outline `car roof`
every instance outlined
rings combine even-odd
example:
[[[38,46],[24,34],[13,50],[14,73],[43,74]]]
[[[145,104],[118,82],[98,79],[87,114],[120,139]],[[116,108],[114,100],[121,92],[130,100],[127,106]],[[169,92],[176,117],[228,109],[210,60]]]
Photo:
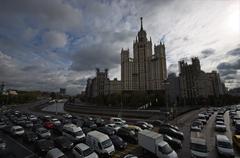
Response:
[[[80,143],[75,146],[76,147],[83,151],[89,148],[89,146],[83,143]]]
[[[17,129],[22,128],[21,126],[12,126],[13,129]]]
[[[206,140],[202,138],[191,138],[191,143],[197,144],[206,145]]]
[[[54,148],[50,150],[49,150],[47,154],[48,155],[52,155],[54,157],[59,157],[64,155],[64,153],[60,150],[58,148]]]
[[[216,134],[216,137],[217,141],[221,141],[228,142],[230,141],[227,136],[218,134],[217,136]]]
[[[102,142],[110,138],[105,134],[101,132],[95,130],[90,132],[86,135],[88,135],[96,138],[101,142]]]

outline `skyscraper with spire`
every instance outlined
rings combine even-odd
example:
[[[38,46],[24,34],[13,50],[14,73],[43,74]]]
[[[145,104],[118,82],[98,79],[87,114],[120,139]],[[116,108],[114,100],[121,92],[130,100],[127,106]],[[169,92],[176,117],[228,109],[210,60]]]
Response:
[[[165,54],[165,45],[161,41],[159,45],[154,45],[154,55],[152,49],[152,39],[148,40],[146,31],[143,28],[143,17],[140,18],[141,24],[140,29],[136,37],[136,39],[133,43],[133,58],[129,58],[129,49],[126,50],[122,49],[121,52],[121,69],[122,91],[147,91],[162,90],[164,86],[163,86],[162,82],[167,78],[166,59]]]

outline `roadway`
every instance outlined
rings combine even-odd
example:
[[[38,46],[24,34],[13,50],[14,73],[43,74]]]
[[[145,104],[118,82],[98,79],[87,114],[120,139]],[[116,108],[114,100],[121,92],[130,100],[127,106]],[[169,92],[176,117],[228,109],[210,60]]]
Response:
[[[191,156],[190,149],[190,126],[192,121],[196,118],[197,118],[198,113],[203,112],[201,111],[207,110],[204,108],[200,108],[202,109],[192,111],[178,117],[172,121],[170,122],[173,124],[177,125],[184,134],[183,148],[177,152],[179,157],[182,158],[186,158]],[[21,158],[30,156],[30,157],[34,155],[34,150],[33,146],[25,144],[18,139],[15,140],[8,136],[2,133],[0,133],[0,137],[3,137],[10,145],[9,153],[12,153],[5,158],[12,158],[12,157],[16,158],[21,157]],[[209,119],[207,123],[201,133],[206,139],[207,141],[209,153],[209,157],[214,158],[214,157],[218,157],[215,146],[215,136],[217,133],[215,130],[215,117],[217,113],[216,111]],[[131,153],[136,155],[140,157],[146,158],[149,156],[145,155],[146,156],[142,155],[141,147],[140,149],[139,146],[130,144],[126,150],[122,151],[118,151],[114,154],[114,158],[119,158],[126,154]],[[231,121],[229,117],[229,111],[227,111],[224,115],[224,117],[225,123],[227,127],[227,131],[224,133],[220,133],[227,135],[227,136],[231,141],[232,139],[232,134],[234,130],[234,129],[231,124]],[[46,114],[46,111],[40,111],[38,112],[32,112],[37,115],[42,115]],[[26,111],[30,112],[29,107],[20,109],[22,110],[20,111]],[[240,157],[240,153],[239,153],[236,148],[235,151],[236,157]],[[67,156],[71,158],[72,156],[70,152],[69,153],[68,151]],[[77,114],[81,116],[83,115],[81,114]]]
[[[229,111],[226,111],[224,115],[224,119],[226,126],[227,129],[226,132],[216,132],[215,129],[215,118],[217,114],[217,112],[214,113],[209,119],[203,130],[201,131],[200,135],[202,135],[207,141],[207,142],[209,153],[208,152],[210,158],[215,158],[219,157],[216,150],[215,143],[215,135],[218,134],[222,134],[226,135],[232,142],[232,135],[234,132],[234,128],[232,125],[231,119],[230,119],[229,115]],[[183,147],[182,150],[178,151],[178,156],[181,158],[189,157],[191,156],[190,147],[190,136],[191,138],[190,126],[192,121],[197,118],[197,114],[204,110],[203,107],[202,109],[193,111],[188,113],[187,113],[174,121],[172,122],[174,123],[183,131],[184,135]],[[240,154],[239,149],[234,148],[235,152],[235,157],[240,157]]]

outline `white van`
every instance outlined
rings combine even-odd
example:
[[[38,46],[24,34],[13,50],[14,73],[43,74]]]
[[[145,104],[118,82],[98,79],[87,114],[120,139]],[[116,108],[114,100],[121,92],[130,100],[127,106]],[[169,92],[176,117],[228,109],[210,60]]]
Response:
[[[71,141],[76,142],[81,142],[85,140],[85,135],[82,130],[81,127],[79,127],[73,124],[65,124],[63,127],[62,134],[70,139]]]
[[[115,151],[114,145],[113,145],[111,140],[108,136],[108,135],[102,133],[97,131],[92,131],[88,133],[86,139],[86,144],[94,150],[100,155],[106,156],[108,155],[112,155]]]
[[[208,151],[207,147],[206,140],[202,138],[191,138],[190,147],[192,157],[200,157],[205,158],[203,157],[208,157]]]

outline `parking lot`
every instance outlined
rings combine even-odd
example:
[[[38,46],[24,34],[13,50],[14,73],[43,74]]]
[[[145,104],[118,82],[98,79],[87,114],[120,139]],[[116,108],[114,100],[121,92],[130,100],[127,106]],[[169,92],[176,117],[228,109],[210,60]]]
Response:
[[[1,131],[0,133],[0,137],[6,142],[7,146],[7,150],[1,153],[0,157],[12,158],[12,157],[16,158],[31,157],[45,157],[45,155],[39,155],[38,151],[36,151],[35,143],[27,143],[23,141],[22,136],[18,137],[13,136],[9,133]],[[215,119],[217,115],[218,110],[214,112],[208,120],[206,124],[203,128],[199,133],[202,138],[206,139],[208,148],[208,157],[219,157],[215,145],[215,134],[225,134],[232,142],[232,136],[234,133],[235,129],[230,118],[229,113],[229,108],[223,115],[226,128],[226,132],[215,132]],[[180,142],[182,142],[182,149],[176,150],[178,157],[184,158],[187,157],[191,157],[190,144],[191,133],[190,130],[191,123],[198,118],[198,114],[202,112],[206,111],[206,107],[198,110],[192,111],[185,114],[170,122],[173,125],[177,125],[180,131],[182,131],[184,135],[184,140]],[[128,142],[128,144],[126,148],[122,150],[117,150],[113,153],[112,157],[117,158],[121,158],[128,154],[132,154],[142,158],[149,158],[154,156],[152,155],[144,154],[141,147],[137,144]],[[50,129],[51,133],[50,139],[53,140],[60,136],[53,131],[53,129]],[[74,157],[71,150],[67,151],[63,151],[65,155],[70,158]],[[239,150],[234,145],[235,158],[240,156]],[[40,113],[35,114],[39,119],[45,116],[50,114]],[[61,121],[65,119],[60,113],[57,117]],[[32,128],[24,128],[25,132],[29,132],[32,131]],[[151,130],[158,132],[159,127],[155,127]],[[104,120],[105,124],[111,123],[109,121],[109,118]],[[86,118],[86,115],[82,117],[78,115],[78,119]],[[10,127],[16,123],[9,121]],[[137,122],[131,121],[131,123],[127,122],[129,124],[134,124]],[[89,115],[88,119],[93,119]],[[26,112],[30,115],[32,112]],[[129,140],[124,139],[125,142]],[[21,111],[24,113],[26,111]],[[84,126],[81,127],[84,128]],[[55,117],[57,116],[52,116]],[[95,129],[90,129],[93,130]],[[239,112],[238,113],[239,116]]]

